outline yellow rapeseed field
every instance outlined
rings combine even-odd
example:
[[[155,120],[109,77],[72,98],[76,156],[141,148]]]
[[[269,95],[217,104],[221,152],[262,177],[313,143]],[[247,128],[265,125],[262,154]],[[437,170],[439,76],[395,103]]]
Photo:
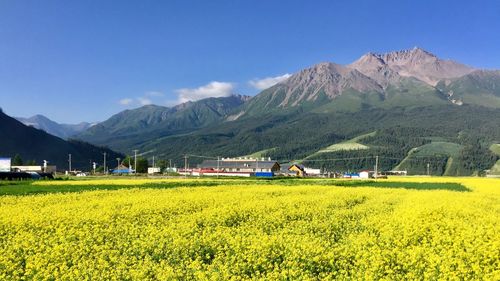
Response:
[[[291,280],[377,280],[382,279],[405,280],[500,280],[500,180],[473,178],[404,178],[409,182],[459,182],[470,188],[470,192],[443,190],[414,190],[397,188],[341,187],[322,185],[251,185],[238,184],[208,187],[161,189],[138,187],[149,180],[119,181],[132,186],[127,189],[0,197],[0,280],[242,280],[246,279]],[[51,182],[55,184],[67,184],[71,182]],[[91,184],[106,184],[110,182],[95,182]]]

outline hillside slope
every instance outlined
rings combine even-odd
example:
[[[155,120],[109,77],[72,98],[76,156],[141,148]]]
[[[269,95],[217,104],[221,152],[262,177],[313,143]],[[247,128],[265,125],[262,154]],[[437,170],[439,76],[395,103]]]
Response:
[[[457,145],[461,150],[448,162],[436,156],[426,160],[436,162],[436,170],[463,175],[479,173],[491,167],[498,158],[488,149],[492,142],[500,138],[500,99],[498,91],[500,87],[500,72],[480,70],[449,60],[443,60],[428,52],[418,48],[380,54],[368,53],[348,66],[327,62],[311,66],[292,75],[287,79],[263,91],[251,99],[241,100],[228,106],[221,106],[222,112],[212,110],[209,99],[186,105],[184,110],[176,110],[159,107],[142,108],[122,113],[88,131],[89,135],[81,135],[83,139],[108,146],[129,154],[132,149],[150,152],[158,157],[176,159],[180,165],[184,154],[226,157],[248,155],[258,152],[282,161],[306,160],[308,165],[330,169],[350,170],[372,168],[374,157],[379,155],[383,169],[392,169],[405,158],[410,150],[431,143],[430,138]],[[315,153],[329,146],[335,145],[374,131],[376,135],[365,138],[358,144],[365,149],[351,150],[342,149],[319,153]],[[413,170],[419,171],[427,164],[422,161],[414,161]],[[356,158],[351,161],[330,161],[330,159]],[[201,159],[192,159],[194,164]],[[147,111],[143,118],[141,111]]]
[[[222,122],[229,113],[250,98],[246,96],[234,95],[229,97],[209,98],[194,102],[189,102],[178,105],[172,108],[154,105],[148,105],[135,109],[123,111],[113,116],[107,120],[92,127],[77,136],[80,139],[101,145],[108,145],[112,148],[124,151],[130,149],[134,144],[169,135],[189,132],[218,122]]]
[[[0,134],[3,138],[0,138],[0,155],[3,157],[13,157],[18,154],[25,160],[35,160],[39,165],[44,160],[48,160],[50,165],[55,165],[61,170],[67,169],[68,165],[68,154],[72,154],[72,167],[76,169],[82,169],[89,170],[93,160],[101,164],[103,157],[102,152],[108,153],[108,159],[113,159],[123,156],[108,149],[99,147],[79,141],[72,140],[67,141],[32,127],[27,126],[0,111]]]
[[[92,126],[92,124],[87,122],[83,122],[78,124],[61,124],[57,123],[42,115],[36,115],[28,118],[16,117],[14,118],[28,126],[31,126],[44,131],[52,135],[65,139],[67,139],[86,130]]]

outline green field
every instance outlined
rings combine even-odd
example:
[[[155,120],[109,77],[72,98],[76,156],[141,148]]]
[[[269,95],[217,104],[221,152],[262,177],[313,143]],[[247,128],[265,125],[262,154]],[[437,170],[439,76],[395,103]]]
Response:
[[[306,159],[308,159],[318,155],[318,154],[325,153],[335,152],[339,151],[360,150],[366,150],[370,148],[369,146],[360,143],[360,141],[364,138],[375,135],[376,133],[377,132],[373,132],[365,134],[364,134],[343,142],[339,143],[333,144],[316,152],[305,158]]]
[[[454,171],[458,168],[456,167],[457,163],[456,159],[458,158],[461,147],[459,144],[448,142],[439,141],[435,141],[430,143],[413,149],[409,152],[407,157],[394,169],[397,170],[411,170],[412,164],[418,161],[426,161],[422,159],[429,159],[429,163],[435,157],[442,157],[446,158],[445,169],[444,167],[443,175],[453,175]],[[423,170],[421,174],[426,174]]]
[[[154,189],[165,189],[189,187],[191,188],[213,186],[248,185],[264,186],[269,185],[295,186],[302,185],[314,185],[342,187],[366,187],[389,188],[396,188],[420,190],[440,190],[463,191],[471,191],[460,183],[427,183],[396,181],[351,180],[335,179],[291,178],[259,179],[248,178],[234,179],[216,179],[210,178],[178,180],[158,179],[159,180],[140,179],[135,182],[124,184],[128,179],[123,179],[117,180],[110,178],[108,183],[104,183],[100,180],[89,179],[87,180],[69,180],[56,182],[50,181],[10,181],[0,182],[0,196],[5,195],[14,195],[19,196],[54,193],[69,193],[102,190],[117,190],[131,188]]]

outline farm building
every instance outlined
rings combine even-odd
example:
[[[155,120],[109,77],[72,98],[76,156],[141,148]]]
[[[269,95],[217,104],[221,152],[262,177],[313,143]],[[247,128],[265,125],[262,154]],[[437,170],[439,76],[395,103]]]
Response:
[[[306,174],[304,170],[304,166],[299,164],[293,164],[289,166],[287,170],[293,173],[295,173],[295,176],[302,177],[304,177]]]
[[[304,167],[304,172],[309,176],[320,176],[321,174],[321,169],[317,169]]]
[[[56,166],[50,165],[43,167],[45,166],[39,166],[36,165],[32,166],[12,166],[12,170],[14,171],[21,172],[35,172],[39,173],[43,172],[50,173],[55,173],[56,171]]]
[[[111,170],[111,173],[114,174],[129,174],[134,173],[134,170],[127,167],[123,165],[119,165],[116,169]]]
[[[366,170],[359,172],[359,178],[366,179],[375,177],[374,176],[374,171],[371,171]]]
[[[308,168],[300,164],[293,164],[289,165],[285,165],[281,166],[280,175],[285,176],[295,176],[299,177],[314,176],[320,176],[321,174],[321,170],[319,169]]]
[[[148,174],[160,174],[161,172],[161,168],[159,167],[148,167]]]
[[[193,175],[205,175],[236,176],[248,176],[252,175],[263,176],[270,176],[279,171],[280,167],[279,163],[275,161],[262,159],[242,158],[235,159],[233,158],[224,158],[220,160],[206,160],[199,164],[197,169],[193,171]]]

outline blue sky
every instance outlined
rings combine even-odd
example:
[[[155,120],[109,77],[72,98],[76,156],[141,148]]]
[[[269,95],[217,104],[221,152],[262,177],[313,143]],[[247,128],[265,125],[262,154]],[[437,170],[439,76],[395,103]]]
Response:
[[[50,1],[1,0],[0,5],[0,106],[8,115],[25,117],[40,113],[58,122],[101,121],[122,110],[150,103],[172,105],[185,100],[230,93],[254,95],[263,87],[289,74],[322,61],[331,61],[343,64],[349,63],[369,51],[382,52],[419,46],[443,58],[450,58],[476,67],[500,69],[500,1],[236,1],[147,1]]]

